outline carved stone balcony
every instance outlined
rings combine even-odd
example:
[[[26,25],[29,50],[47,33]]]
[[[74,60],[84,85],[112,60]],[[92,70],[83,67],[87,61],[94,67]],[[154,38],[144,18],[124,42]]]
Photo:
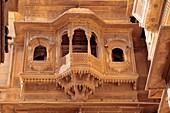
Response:
[[[85,101],[95,92],[95,88],[99,86],[103,82],[99,79],[103,76],[101,74],[102,70],[102,66],[100,60],[91,55],[89,55],[86,53],[71,53],[73,54],[69,54],[62,58],[61,59],[61,67],[59,71],[59,75],[57,75],[58,79],[58,85],[60,85],[64,88],[65,92],[66,93],[70,96],[73,101],[79,100],[84,101]]]
[[[135,73],[131,72],[127,74],[123,73],[121,73],[125,70],[132,70],[128,68],[131,68],[130,64],[126,62],[110,62],[113,64],[110,64],[113,69],[110,70],[116,70],[116,74],[110,73],[106,73],[104,70],[104,66],[106,66],[106,64],[101,62],[100,59],[97,58],[92,55],[90,55],[87,53],[70,53],[72,54],[68,54],[60,59],[58,64],[59,70],[54,73],[42,73],[38,71],[38,73],[22,73],[21,76],[22,92],[22,97],[23,99],[27,99],[34,98],[35,95],[37,90],[40,90],[44,94],[48,95],[48,91],[54,92],[54,94],[49,97],[48,98],[55,98],[56,94],[56,92],[60,93],[64,93],[73,101],[87,101],[90,97],[91,99],[96,91],[96,87],[100,89],[103,84],[105,84],[110,83],[119,85],[122,84],[132,84],[133,89],[136,90],[137,80],[138,76]],[[38,63],[43,64],[40,62],[36,62],[36,67]],[[43,94],[43,98],[47,98]],[[38,66],[41,67],[41,65]]]

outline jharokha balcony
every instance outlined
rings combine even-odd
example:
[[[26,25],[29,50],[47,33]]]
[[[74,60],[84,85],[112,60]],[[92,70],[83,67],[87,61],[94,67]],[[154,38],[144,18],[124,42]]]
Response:
[[[94,33],[90,33],[91,35],[87,34],[84,30],[78,29],[74,31],[73,37],[69,38],[70,35],[66,34],[62,35],[62,40],[57,41],[59,42],[57,50],[61,55],[55,56],[54,48],[54,44],[49,42],[46,38],[35,38],[31,40],[28,44],[28,52],[26,52],[26,61],[24,71],[21,75],[22,93],[22,99],[34,98],[30,96],[36,96],[29,92],[35,93],[37,88],[46,94],[47,89],[52,91],[57,95],[55,91],[59,90],[59,92],[63,92],[68,95],[74,101],[86,101],[96,93],[96,88],[101,88],[103,84],[130,84],[129,86],[130,88],[132,84],[132,90],[136,90],[137,80],[137,74],[134,69],[132,65],[131,55],[132,55],[131,49],[129,45],[126,45],[126,41],[113,40],[107,43],[108,47],[104,48],[100,45],[99,41]],[[109,45],[114,45],[115,41],[121,44],[120,48],[116,48]],[[105,50],[105,55],[103,54],[103,50]],[[47,97],[43,95],[45,99]],[[56,63],[53,62],[56,61]]]
[[[132,83],[133,85],[134,91],[136,88],[137,76],[117,76],[105,75],[104,72],[104,67],[99,59],[94,56],[87,53],[70,53],[60,58],[60,64],[59,62],[60,67],[58,71],[53,75],[43,75],[45,74],[33,75],[29,76],[24,74],[21,75],[22,81],[24,88],[23,98],[26,98],[30,96],[28,92],[27,94],[26,92],[34,89],[30,88],[30,84],[34,84],[34,86],[40,87],[39,83],[40,84],[41,84],[42,89],[43,89],[49,85],[47,84],[50,84],[54,87],[59,88],[63,91],[68,95],[69,95],[73,102],[74,101],[87,101],[87,99],[93,96],[95,92],[96,88],[101,87],[104,82],[107,83],[115,83],[119,84],[124,83]],[[123,68],[125,64],[126,63],[123,63]]]
[[[92,55],[88,55],[88,53],[71,53],[73,54],[68,54],[64,57],[61,58],[61,67],[59,71],[58,78],[58,84],[65,88],[66,93],[70,95],[73,101],[74,100],[81,99],[81,100],[86,101],[90,95],[91,96],[95,91],[95,88],[102,84],[101,76],[102,72],[102,66],[100,60],[95,57]]]

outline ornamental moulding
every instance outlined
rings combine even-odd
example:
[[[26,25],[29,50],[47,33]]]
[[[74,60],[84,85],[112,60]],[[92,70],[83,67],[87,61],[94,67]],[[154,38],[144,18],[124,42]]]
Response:
[[[133,89],[136,90],[137,80],[137,76],[133,77],[135,76],[128,77],[128,76],[117,77],[105,76],[101,76],[103,75],[98,76],[96,72],[93,72],[93,70],[75,70],[69,69],[68,71],[62,74],[54,75],[44,75],[36,76],[22,75],[21,78],[24,86],[24,83],[46,83],[52,83],[56,84],[56,88],[59,87],[62,89],[60,90],[65,92],[65,94],[69,95],[72,101],[86,101],[94,95],[96,88],[101,87],[103,83],[115,83],[119,85],[125,83],[129,83],[133,85]]]

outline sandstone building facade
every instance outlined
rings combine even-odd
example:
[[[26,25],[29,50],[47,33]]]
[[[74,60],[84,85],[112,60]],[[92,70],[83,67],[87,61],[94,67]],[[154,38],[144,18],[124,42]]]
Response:
[[[169,69],[170,61],[169,52],[170,48],[169,43],[170,38],[169,29],[170,20],[169,17],[169,0],[79,0],[20,0],[18,1],[8,1],[8,8],[14,8],[13,12],[8,11],[8,23],[9,35],[13,38],[8,45],[9,51],[5,56],[5,62],[0,65],[0,106],[0,112],[5,113],[158,113],[169,113],[168,102],[168,97],[169,77],[170,73]]]

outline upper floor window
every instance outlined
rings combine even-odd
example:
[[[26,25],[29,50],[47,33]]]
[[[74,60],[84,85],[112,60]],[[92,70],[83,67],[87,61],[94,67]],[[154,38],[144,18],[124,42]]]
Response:
[[[97,57],[97,49],[96,36],[93,32],[92,35],[90,39],[91,53],[93,56]]]
[[[73,52],[80,52],[78,53],[82,52],[80,53],[84,52],[82,53],[86,52],[87,54],[87,39],[85,33],[85,31],[81,29],[76,29],[74,32],[72,43],[73,45]]]
[[[62,36],[61,49],[61,53],[62,57],[68,54],[69,52],[69,38],[67,34],[66,34]]]
[[[124,61],[124,57],[123,50],[119,48],[114,48],[112,51],[112,61],[117,62],[123,62]]]
[[[41,46],[37,46],[34,51],[33,61],[34,60],[46,60],[47,58],[47,52],[46,47],[39,45]]]

